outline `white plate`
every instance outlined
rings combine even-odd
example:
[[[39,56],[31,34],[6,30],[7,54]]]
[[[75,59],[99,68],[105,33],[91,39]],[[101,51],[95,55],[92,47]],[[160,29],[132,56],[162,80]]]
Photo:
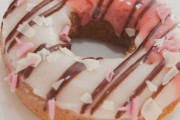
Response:
[[[0,120],[39,120],[38,118],[21,103],[15,94],[10,93],[9,88],[7,84],[3,79],[5,77],[4,66],[3,68],[1,57],[0,58],[0,97]],[[89,54],[95,54],[93,53],[95,52],[91,50],[93,44],[93,49],[93,50],[99,51],[99,53],[94,55],[98,56],[101,53],[106,56],[111,57],[117,56],[117,53],[113,53],[109,50],[105,49],[107,48],[103,46],[105,45],[99,45],[92,43],[92,44],[88,43],[82,43],[85,45],[90,44],[89,48],[88,46],[88,51],[87,51],[84,53],[80,53],[78,54],[84,55],[87,53],[92,52]],[[176,16],[180,18],[180,9],[179,4],[180,6],[180,1],[178,0],[166,0],[173,8]],[[0,22],[2,17],[3,12],[6,8],[10,0],[0,0]],[[178,114],[172,114],[168,116],[166,120],[180,120],[180,115]],[[76,53],[77,49],[76,48],[80,46],[75,44],[74,52],[75,51]],[[176,109],[178,110],[174,113],[180,113],[180,109]],[[94,47],[95,44],[96,47]]]

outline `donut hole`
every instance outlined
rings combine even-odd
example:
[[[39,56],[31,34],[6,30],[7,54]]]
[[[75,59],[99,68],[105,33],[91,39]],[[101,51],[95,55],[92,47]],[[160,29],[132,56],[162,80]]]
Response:
[[[118,58],[128,51],[128,52],[132,52],[133,45],[130,39],[126,38],[122,38],[116,35],[115,31],[110,23],[104,20],[97,20],[91,21],[85,25],[82,26],[80,23],[80,20],[77,14],[76,13],[72,13],[71,18],[72,25],[70,35],[71,40],[72,38],[72,51],[77,55],[88,57],[94,57],[113,58]]]
[[[108,44],[107,42],[99,41],[101,40],[97,41],[96,40],[96,39],[80,38],[74,38],[72,41],[72,46],[71,50],[74,51],[72,52],[79,56],[89,57],[93,57],[97,58],[95,57],[111,58],[117,58],[123,56],[124,52],[125,54],[126,49],[122,47],[116,46],[118,45]]]

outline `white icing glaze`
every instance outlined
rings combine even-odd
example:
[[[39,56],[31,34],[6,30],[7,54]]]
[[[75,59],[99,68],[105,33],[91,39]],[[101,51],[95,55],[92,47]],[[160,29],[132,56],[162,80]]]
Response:
[[[74,111],[74,112],[79,114],[83,102],[91,103],[90,95],[97,86],[105,77],[107,72],[110,68],[113,69],[115,68],[133,53],[129,54],[123,58],[113,59],[105,59],[98,61],[98,66],[96,60],[95,70],[91,68],[83,71],[70,82],[67,87],[62,90],[57,97],[57,105],[62,108]],[[78,61],[84,63],[79,59],[83,57],[76,56],[72,53],[66,49],[60,50],[51,53],[46,50],[42,51],[37,54],[42,57],[42,62],[38,64],[30,76],[24,81],[27,83],[33,88],[33,92],[43,98],[46,98],[47,94],[51,88],[57,89],[61,83],[56,81],[60,79],[59,78],[73,63]],[[128,98],[132,96],[134,92],[137,88],[156,66],[158,63],[151,64],[145,63],[141,63],[122,83],[115,89],[92,116],[97,120],[101,119],[110,119],[114,118],[118,108],[126,102]],[[59,43],[63,43],[63,41],[59,40],[59,34],[66,25],[71,25],[71,20],[70,22],[69,16],[73,9],[69,6],[64,6],[61,10],[47,18],[43,18],[44,25],[41,26],[41,19],[40,24],[35,20],[39,25],[35,25],[32,27],[36,33],[32,38],[22,37],[21,40],[25,42],[32,41],[36,47],[46,42],[48,46],[52,46]],[[22,5],[15,10],[8,18],[4,20],[3,35],[5,38],[12,29],[19,20],[28,12],[26,10],[29,3],[37,5],[41,0],[29,0],[28,2]],[[176,91],[170,82],[157,97],[155,101],[160,108],[163,109],[170,103],[177,98]],[[153,21],[149,29],[149,24],[142,26],[143,22],[137,27],[141,28],[139,33],[135,40],[135,43],[137,47],[139,46],[149,33],[149,32],[155,25],[158,21]],[[129,61],[121,70],[115,79],[121,75],[136,61],[143,55],[148,51],[145,49],[143,49],[139,52],[129,60]],[[139,103],[142,108],[143,103],[154,93],[149,91],[147,87],[146,88],[139,97]],[[157,86],[161,85],[164,75],[168,72],[165,67],[155,78],[152,82]],[[13,47],[8,56],[13,62],[12,67],[16,69],[16,62],[21,59],[15,57],[15,53],[18,47]],[[31,20],[41,13],[60,1],[54,0],[51,4],[46,6],[30,18]],[[131,117],[126,113],[120,119]],[[83,115],[89,117],[89,111]],[[176,36],[175,39],[177,41],[180,39]],[[164,100],[168,94],[169,95],[168,99]],[[179,32],[177,29],[172,32]],[[130,31],[133,32],[130,36],[134,35],[134,31]],[[13,19],[16,14],[17,19]],[[109,86],[113,83],[110,82],[108,86]],[[155,38],[156,37],[152,37],[151,40]],[[147,12],[150,13],[151,9]],[[88,66],[92,67],[91,64]],[[150,20],[154,18],[152,17]],[[71,99],[68,98],[71,97]]]

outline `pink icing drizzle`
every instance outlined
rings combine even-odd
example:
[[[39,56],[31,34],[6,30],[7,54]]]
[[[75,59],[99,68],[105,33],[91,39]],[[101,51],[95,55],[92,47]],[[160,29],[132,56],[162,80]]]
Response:
[[[52,99],[48,101],[49,115],[50,120],[54,120],[55,116],[55,99]]]
[[[167,6],[163,6],[165,5],[156,7],[157,14],[161,20],[162,22],[163,25],[165,21],[165,19],[171,12],[171,8]]]
[[[106,80],[109,82],[111,82],[113,77],[114,73],[112,69],[109,69],[107,73],[106,74]]]
[[[15,37],[15,39],[17,43],[18,48],[16,52],[16,57],[19,57],[17,58],[21,57],[31,50],[33,49],[34,45],[34,44],[30,42],[26,43],[21,41],[19,38]]]
[[[67,42],[71,42],[71,40],[68,36],[70,30],[70,26],[68,25],[66,25],[63,29],[60,34],[60,38],[67,41]]]

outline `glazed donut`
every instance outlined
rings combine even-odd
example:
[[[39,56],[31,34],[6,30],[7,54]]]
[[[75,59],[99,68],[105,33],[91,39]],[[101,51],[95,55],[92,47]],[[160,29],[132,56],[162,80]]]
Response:
[[[18,95],[21,101],[37,115],[44,120],[113,120],[117,119],[122,120],[158,120],[163,118],[172,111],[179,101],[180,91],[180,33],[177,20],[173,15],[171,8],[162,2],[154,0],[13,0],[4,15],[1,28],[2,30],[2,55],[8,76],[4,79],[10,84],[10,90]],[[124,57],[112,59],[105,59],[101,57],[95,58],[90,56],[86,57],[76,56],[71,50],[71,39],[76,38],[92,38],[96,40],[103,40],[108,43],[126,47],[127,49]]]

